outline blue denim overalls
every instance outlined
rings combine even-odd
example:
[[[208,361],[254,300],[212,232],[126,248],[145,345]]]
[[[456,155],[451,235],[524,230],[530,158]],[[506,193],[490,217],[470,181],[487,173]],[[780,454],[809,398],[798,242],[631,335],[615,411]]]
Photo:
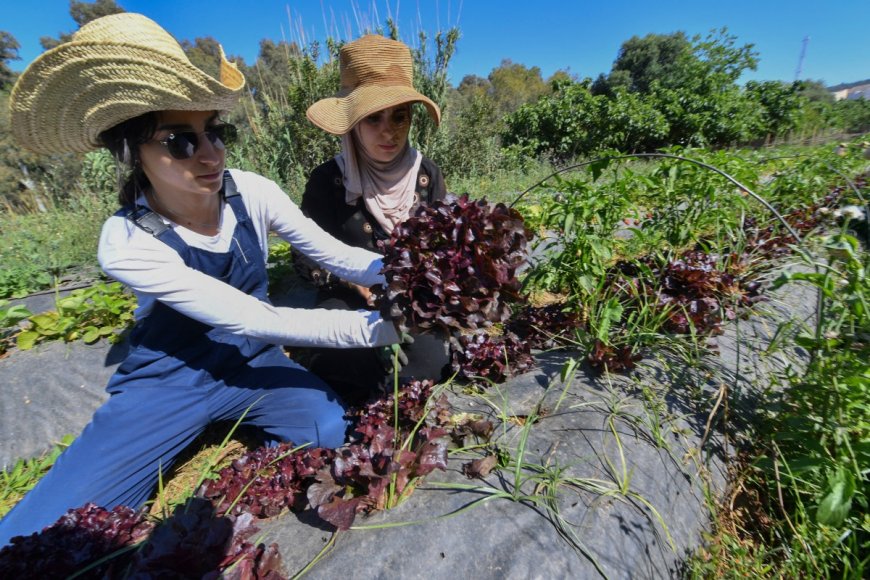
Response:
[[[52,469],[0,523],[0,548],[14,536],[29,534],[55,522],[66,510],[91,502],[109,509],[119,504],[139,508],[154,492],[159,472],[167,473],[177,455],[213,421],[236,420],[249,408],[244,421],[263,430],[267,444],[288,441],[326,447],[340,447],[345,436],[344,408],[332,390],[322,381],[287,358],[280,347],[219,330],[189,318],[157,301],[152,311],[131,333],[131,350],[106,387],[111,396],[73,444],[60,456]],[[170,227],[155,235],[182,255],[185,263],[263,301],[268,301],[265,263],[254,228],[228,172],[225,177],[226,200],[238,220],[229,252],[221,254],[190,247]]]

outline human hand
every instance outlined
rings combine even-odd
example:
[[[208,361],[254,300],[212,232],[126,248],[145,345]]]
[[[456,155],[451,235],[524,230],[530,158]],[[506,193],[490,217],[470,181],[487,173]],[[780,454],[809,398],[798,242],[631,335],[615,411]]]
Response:
[[[378,357],[385,371],[392,373],[397,373],[408,364],[409,360],[406,351],[414,341],[413,337],[406,333],[399,333],[400,342],[395,344],[385,346],[378,349]]]
[[[372,306],[373,295],[370,289],[364,286],[351,283],[347,283],[349,287],[354,290],[365,300],[367,305]]]

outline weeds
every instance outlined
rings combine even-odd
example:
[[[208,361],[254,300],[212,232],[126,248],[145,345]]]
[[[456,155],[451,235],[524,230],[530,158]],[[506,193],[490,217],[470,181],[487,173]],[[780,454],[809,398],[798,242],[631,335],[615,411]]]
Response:
[[[50,451],[36,458],[30,459],[19,459],[11,469],[0,472],[0,518],[4,516],[45,474],[49,470],[63,450],[71,444],[74,439],[73,435],[65,435],[60,442],[53,446]]]

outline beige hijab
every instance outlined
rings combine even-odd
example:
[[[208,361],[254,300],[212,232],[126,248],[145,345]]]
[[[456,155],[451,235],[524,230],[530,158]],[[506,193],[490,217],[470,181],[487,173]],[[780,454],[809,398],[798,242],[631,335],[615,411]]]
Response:
[[[356,133],[359,129],[355,126],[352,130],[342,135],[342,151],[335,158],[343,175],[343,182],[346,189],[346,202],[352,206],[362,196],[366,208],[387,233],[392,233],[395,226],[408,218],[411,210],[419,200],[416,193],[416,181],[423,155],[407,142],[404,149],[392,162],[384,163],[372,159],[359,144]]]

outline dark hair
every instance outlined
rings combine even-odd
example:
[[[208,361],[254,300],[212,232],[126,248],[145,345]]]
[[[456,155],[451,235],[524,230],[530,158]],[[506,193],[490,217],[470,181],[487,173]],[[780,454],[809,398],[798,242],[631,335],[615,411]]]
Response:
[[[118,198],[121,206],[132,207],[135,203],[139,193],[150,187],[150,183],[142,168],[139,147],[153,138],[157,128],[158,120],[156,112],[149,112],[118,124],[100,133],[99,138],[115,159],[118,167]]]

